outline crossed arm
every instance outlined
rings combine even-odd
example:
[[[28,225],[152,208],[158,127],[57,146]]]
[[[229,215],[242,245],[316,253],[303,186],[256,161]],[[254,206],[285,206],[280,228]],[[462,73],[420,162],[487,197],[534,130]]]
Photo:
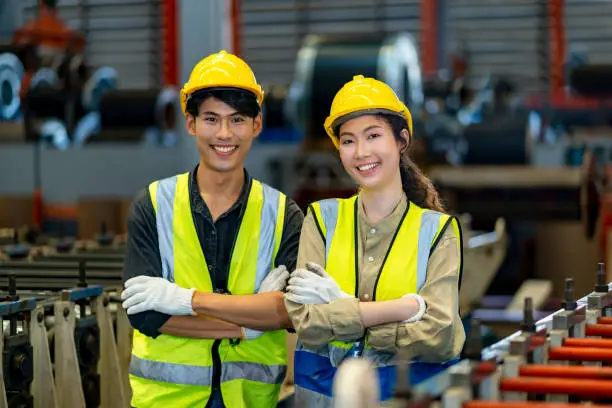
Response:
[[[449,228],[431,257],[428,266],[428,277],[424,286],[419,293],[427,305],[427,310],[422,320],[412,323],[403,323],[417,314],[419,307],[415,299],[407,298],[387,301],[361,302],[356,298],[352,297],[336,300],[326,304],[300,304],[286,300],[286,306],[295,328],[303,344],[307,347],[315,348],[334,340],[347,341],[354,341],[365,336],[369,345],[375,349],[395,352],[399,349],[409,347],[410,353],[427,359],[436,360],[451,358],[456,355],[461,348],[465,337],[458,311],[457,270],[460,260],[457,241]],[[298,258],[298,268],[303,268],[307,260],[324,265],[324,244],[317,234],[312,216],[308,214],[305,219]]]
[[[199,292],[195,292],[192,301],[192,307],[197,316],[172,316],[160,329],[160,333],[183,337],[215,339],[226,338],[239,338],[243,337],[242,327],[263,331],[277,330],[291,327],[291,322],[283,303],[283,294],[279,291],[249,295],[227,295]]]
[[[130,321],[134,328],[151,337],[156,337],[160,334],[168,334],[182,337],[216,339],[223,338],[240,338],[244,336],[243,328],[265,331],[292,327],[283,302],[283,294],[279,291],[248,295],[228,295],[197,292],[192,297],[192,307],[197,316],[175,316],[153,310],[149,310],[129,315]],[[161,278],[161,264],[157,241],[158,237],[155,222],[155,217],[148,194],[145,189],[134,202],[128,221],[128,237],[124,273],[125,280],[141,275]],[[290,268],[294,268],[300,231],[303,215],[297,206],[290,212],[288,208],[283,237],[277,258],[276,265],[285,264]]]

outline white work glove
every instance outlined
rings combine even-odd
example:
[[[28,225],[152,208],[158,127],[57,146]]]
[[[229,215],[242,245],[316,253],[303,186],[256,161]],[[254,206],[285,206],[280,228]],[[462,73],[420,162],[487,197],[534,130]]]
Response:
[[[276,268],[272,269],[264,279],[261,284],[257,294],[278,291],[283,291],[287,284],[287,280],[289,279],[290,275],[285,266],[286,265],[281,265]]]
[[[171,315],[195,315],[192,306],[192,299],[195,288],[188,289],[183,288],[162,278],[156,277],[138,276],[125,281],[125,289],[122,293],[123,306],[129,315],[152,310]]]
[[[326,304],[339,299],[355,297],[342,291],[338,284],[334,280],[320,265],[308,262],[306,266],[307,269],[298,269],[291,274],[285,296],[286,299],[295,303],[304,304]]]

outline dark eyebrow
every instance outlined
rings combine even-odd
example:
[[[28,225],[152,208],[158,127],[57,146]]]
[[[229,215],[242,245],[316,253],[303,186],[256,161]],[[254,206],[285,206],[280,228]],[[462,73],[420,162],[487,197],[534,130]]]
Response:
[[[382,130],[382,127],[378,125],[371,125],[364,129],[362,132],[363,133],[367,132],[375,128],[381,128]],[[350,132],[345,132],[347,131],[340,133],[339,137],[344,136],[354,136],[354,134]]]
[[[206,112],[202,112],[201,115],[209,115],[218,117],[222,116],[217,113],[212,111],[204,111]],[[245,116],[237,111],[233,113],[227,116],[237,116],[235,115]]]

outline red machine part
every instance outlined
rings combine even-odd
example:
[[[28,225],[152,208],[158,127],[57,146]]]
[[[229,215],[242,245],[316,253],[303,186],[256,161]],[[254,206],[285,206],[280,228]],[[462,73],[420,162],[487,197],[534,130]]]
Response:
[[[551,348],[548,352],[548,356],[549,360],[576,361],[587,361],[608,362],[612,362],[612,349],[598,348],[570,347],[563,346],[561,347],[557,347]]]
[[[500,379],[500,391],[505,392],[523,392],[537,394],[549,394],[572,395],[581,397],[587,399],[608,398],[612,398],[612,383],[608,380],[579,379],[551,378],[512,377]]]
[[[579,347],[602,348],[612,348],[612,339],[583,338],[568,338],[563,341],[563,346],[570,347]]]
[[[567,378],[607,379],[612,379],[612,367],[579,366],[546,365],[527,365],[519,367],[519,375],[523,377],[544,377]]]
[[[587,325],[585,329],[585,336],[589,336],[612,337],[612,325],[606,324],[593,324],[591,325]]]

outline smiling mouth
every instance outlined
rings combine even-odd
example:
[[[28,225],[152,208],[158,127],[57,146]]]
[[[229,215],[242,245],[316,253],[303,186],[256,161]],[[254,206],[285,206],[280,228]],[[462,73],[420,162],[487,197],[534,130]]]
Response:
[[[359,172],[363,174],[367,174],[372,172],[376,170],[380,165],[380,162],[376,162],[374,163],[369,163],[361,165],[356,167]]]
[[[237,145],[211,145],[211,148],[217,153],[222,155],[226,155],[230,154],[235,151],[238,147]]]

